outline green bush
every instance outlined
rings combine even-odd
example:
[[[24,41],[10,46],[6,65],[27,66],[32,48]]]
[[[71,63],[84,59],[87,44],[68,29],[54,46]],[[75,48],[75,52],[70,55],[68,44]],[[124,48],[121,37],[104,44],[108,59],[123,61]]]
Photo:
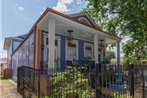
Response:
[[[84,59],[82,60],[88,61],[92,61],[92,57],[90,56],[86,56],[82,58]]]
[[[94,96],[94,92],[91,91],[90,88],[88,79],[79,71],[82,69],[73,67],[67,67],[64,72],[59,72],[54,75],[50,80],[51,81],[53,86],[51,87],[53,87],[51,92],[52,96],[50,97],[59,98],[59,97],[66,98],[90,98],[90,96]]]

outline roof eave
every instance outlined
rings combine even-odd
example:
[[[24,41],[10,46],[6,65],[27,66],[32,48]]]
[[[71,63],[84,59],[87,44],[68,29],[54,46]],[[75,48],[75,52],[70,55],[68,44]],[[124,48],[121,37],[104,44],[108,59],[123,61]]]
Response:
[[[119,41],[123,38],[121,38],[108,32],[102,30],[98,28],[92,26],[84,23],[80,21],[75,19],[75,18],[68,16],[70,15],[66,15],[62,13],[61,13],[50,8],[47,8],[48,12],[51,12],[55,14],[68,19],[75,22],[85,26],[93,29],[99,32],[101,32],[105,34],[113,37],[118,41]]]

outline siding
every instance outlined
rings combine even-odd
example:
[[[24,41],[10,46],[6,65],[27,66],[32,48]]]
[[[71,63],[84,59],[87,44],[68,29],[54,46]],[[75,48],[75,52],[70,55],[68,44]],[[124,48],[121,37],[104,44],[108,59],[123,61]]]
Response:
[[[13,53],[18,46],[20,44],[21,40],[17,40],[13,39],[14,40],[11,40],[10,46],[8,50],[8,67],[11,68],[11,60],[12,58],[11,57]]]
[[[11,68],[11,61],[12,49],[12,40],[10,46],[10,47],[8,51],[8,67]]]
[[[21,40],[13,40],[13,53],[15,51],[19,44],[20,44]]]
[[[12,56],[12,73],[13,71],[12,76],[15,77],[17,76],[17,67],[21,66],[25,66],[32,67],[33,69],[34,63],[34,30],[33,32],[24,42]]]

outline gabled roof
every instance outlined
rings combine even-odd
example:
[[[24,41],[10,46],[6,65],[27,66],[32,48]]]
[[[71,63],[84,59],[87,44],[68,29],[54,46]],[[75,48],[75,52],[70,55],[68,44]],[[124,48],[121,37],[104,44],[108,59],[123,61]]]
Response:
[[[6,37],[4,41],[4,48],[3,46],[4,50],[8,50],[10,46],[12,40],[22,41],[22,39],[24,39],[26,35],[26,34],[23,35],[11,37]]]
[[[98,28],[95,22],[94,21],[88,14],[84,13],[77,13],[75,14],[70,14],[71,17],[73,17],[78,20],[82,18],[85,18],[90,24],[91,25],[97,28]]]
[[[14,54],[16,50],[17,52],[17,50],[24,42],[32,33],[32,32],[37,26],[44,17],[50,12],[65,18],[75,22],[81,25],[85,26],[94,30],[99,31],[106,34],[107,35],[111,36],[119,40],[119,42],[122,38],[119,37],[115,35],[108,32],[102,30],[96,27],[82,22],[76,19],[76,15],[71,16],[73,15],[66,15],[57,11],[54,10],[50,8],[47,8],[44,12],[38,19],[27,34],[25,38],[24,37],[24,41],[23,39],[22,41],[15,51],[14,50]],[[87,14],[86,16],[88,17]]]

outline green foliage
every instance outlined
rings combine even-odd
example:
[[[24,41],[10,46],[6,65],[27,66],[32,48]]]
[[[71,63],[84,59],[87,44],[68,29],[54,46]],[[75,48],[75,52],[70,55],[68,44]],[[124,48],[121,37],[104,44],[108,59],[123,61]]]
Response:
[[[133,40],[129,40],[129,42],[128,40],[126,44],[125,44],[123,49],[124,53],[124,64],[128,64],[130,63],[133,64],[137,64],[135,65],[140,64],[141,64],[141,60],[142,60],[146,57],[147,53],[147,52],[144,48],[144,47],[143,43],[140,42],[136,40],[137,41]]]
[[[144,47],[147,46],[147,27],[146,29],[147,23],[147,0],[86,0],[84,1],[89,1],[87,8],[83,9],[83,12],[87,13],[93,18],[100,28],[109,32],[111,32],[114,34],[116,34],[122,36],[126,36],[130,37],[130,39],[124,46],[124,62],[126,63],[130,63],[137,64],[141,62],[139,61],[145,58],[147,58],[143,55],[147,55],[147,49],[145,52]]]
[[[82,60],[91,61],[92,61],[92,57],[90,56],[86,56],[82,58],[84,59]]]
[[[125,94],[118,94],[118,92],[114,92],[112,93],[107,93],[103,94],[104,97],[109,98],[126,98]],[[134,98],[131,96],[129,97],[127,98]]]
[[[113,51],[106,51],[106,54],[104,58],[105,61],[111,61],[111,59],[115,58],[115,52]]]
[[[81,68],[69,67],[67,67],[64,72],[59,72],[57,73],[52,77],[50,81],[53,83],[53,89],[51,93],[52,93],[54,98],[58,98],[59,96],[61,97],[62,95],[62,98],[90,98],[90,95],[94,95],[94,92],[90,91],[90,88],[88,80],[84,75],[80,72]]]
[[[49,98],[49,96],[45,96],[44,98]]]

